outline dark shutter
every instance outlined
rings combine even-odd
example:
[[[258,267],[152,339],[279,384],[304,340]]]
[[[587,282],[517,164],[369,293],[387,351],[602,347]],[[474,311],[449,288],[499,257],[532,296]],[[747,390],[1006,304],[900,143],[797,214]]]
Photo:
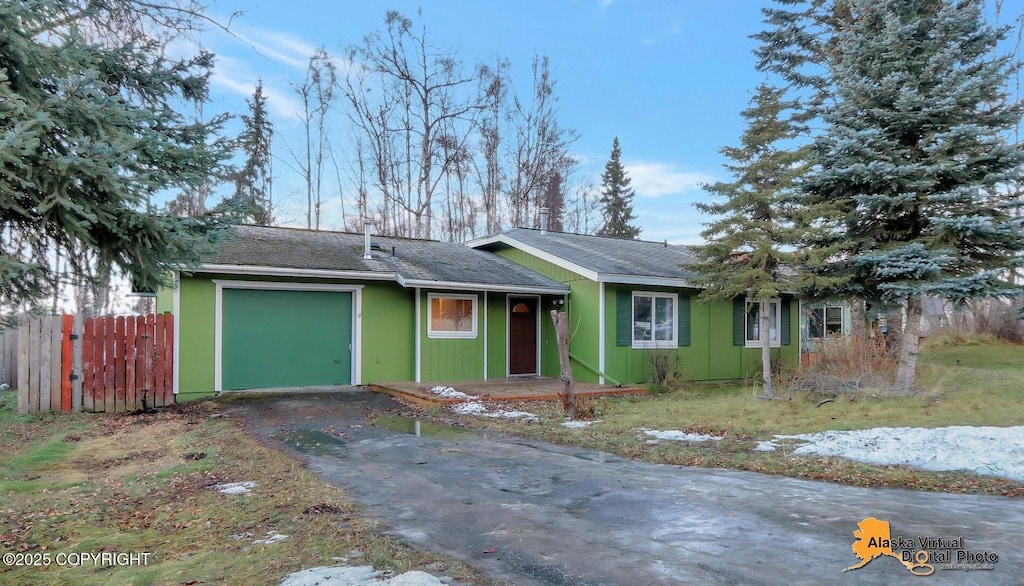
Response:
[[[690,295],[679,295],[678,317],[679,321],[678,328],[678,344],[681,346],[689,346],[691,343],[691,334],[690,330],[691,318],[691,300]]]
[[[745,346],[745,319],[746,303],[745,298],[741,297],[733,298],[733,346]]]
[[[617,346],[632,346],[632,295],[631,291],[625,290],[619,290],[616,297],[617,323],[616,342]]]
[[[781,308],[781,314],[780,318],[781,322],[780,326],[781,332],[781,345],[791,345],[791,304],[793,300],[789,298],[784,298],[780,300]]]

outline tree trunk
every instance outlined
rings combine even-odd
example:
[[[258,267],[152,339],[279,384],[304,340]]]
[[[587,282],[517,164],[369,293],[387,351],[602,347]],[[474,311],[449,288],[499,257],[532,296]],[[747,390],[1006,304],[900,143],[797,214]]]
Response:
[[[578,405],[574,390],[574,382],[568,349],[569,338],[568,331],[568,322],[566,313],[552,310],[550,314],[555,327],[560,361],[561,379],[564,387],[560,393],[565,414],[573,421],[578,417]]]
[[[921,299],[919,295],[911,295],[907,297],[906,310],[906,317],[903,325],[904,329],[901,339],[897,372],[895,386],[896,390],[908,394],[914,390],[919,341],[920,327],[922,311],[921,304]]]
[[[771,367],[771,353],[770,324],[770,303],[762,299],[759,303],[759,313],[761,345],[762,350],[761,355],[764,386],[764,398],[769,399],[776,398],[773,386]]]
[[[855,341],[863,340],[868,337],[867,330],[865,300],[862,298],[853,298],[851,305],[851,335]]]

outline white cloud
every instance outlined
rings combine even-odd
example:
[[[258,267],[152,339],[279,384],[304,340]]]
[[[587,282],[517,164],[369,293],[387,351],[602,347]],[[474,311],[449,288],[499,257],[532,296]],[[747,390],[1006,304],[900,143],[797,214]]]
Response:
[[[212,84],[247,99],[251,98],[261,74],[253,69],[248,63],[230,56],[218,56],[214,72],[210,79]],[[264,78],[264,96],[267,101],[268,109],[276,120],[293,120],[299,113],[298,105],[294,101],[291,92],[282,90],[276,86],[285,82],[280,80]]]
[[[303,39],[284,32],[243,25],[235,22],[230,29],[234,39],[254,51],[267,60],[300,71],[304,71],[308,65],[310,56],[317,50],[316,46]]]
[[[632,181],[632,185],[637,196],[648,198],[659,198],[666,195],[677,194],[701,188],[701,184],[713,182],[714,178],[707,173],[678,170],[672,163],[648,162],[624,163],[626,170]]]

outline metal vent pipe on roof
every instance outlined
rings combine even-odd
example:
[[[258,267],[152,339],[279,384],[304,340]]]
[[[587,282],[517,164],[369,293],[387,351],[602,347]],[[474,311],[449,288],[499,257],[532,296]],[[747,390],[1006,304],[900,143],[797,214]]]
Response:
[[[542,235],[547,233],[548,229],[549,209],[546,207],[542,207],[539,209],[540,227],[540,232]]]
[[[371,252],[371,228],[372,224],[370,220],[364,218],[363,222],[364,232],[364,250],[363,259],[370,260],[373,258]]]

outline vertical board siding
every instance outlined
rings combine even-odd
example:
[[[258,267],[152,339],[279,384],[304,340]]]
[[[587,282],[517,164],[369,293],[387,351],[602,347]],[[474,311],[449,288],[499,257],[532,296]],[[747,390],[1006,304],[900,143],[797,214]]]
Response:
[[[173,404],[173,316],[162,314],[143,316],[82,318],[73,316],[46,316],[23,320],[17,335],[18,371],[17,375],[18,412],[22,414],[56,411],[126,411]]]

